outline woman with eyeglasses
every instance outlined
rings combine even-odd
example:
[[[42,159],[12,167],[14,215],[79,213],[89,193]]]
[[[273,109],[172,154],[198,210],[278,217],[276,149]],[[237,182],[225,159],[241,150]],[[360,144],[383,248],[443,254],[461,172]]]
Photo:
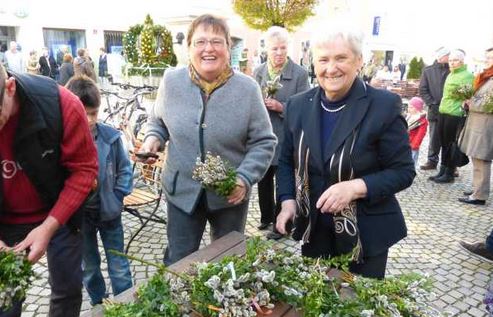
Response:
[[[244,232],[246,221],[250,194],[252,186],[259,181],[267,170],[273,157],[276,140],[259,87],[253,79],[231,69],[230,58],[231,41],[227,24],[223,19],[208,14],[197,17],[191,24],[187,36],[187,40],[190,62],[187,68],[168,70],[163,77],[153,111],[148,123],[145,139],[140,151],[154,153],[167,147],[166,163],[163,176],[163,185],[167,200],[167,231],[168,243],[164,260],[165,264],[170,265],[198,249],[207,221],[210,225],[211,240],[215,240],[232,231]],[[192,178],[197,158],[203,161],[207,152],[219,156],[237,171],[236,187],[228,197],[219,196],[215,192],[203,188],[200,183]],[[145,162],[152,163],[155,159],[149,158]]]

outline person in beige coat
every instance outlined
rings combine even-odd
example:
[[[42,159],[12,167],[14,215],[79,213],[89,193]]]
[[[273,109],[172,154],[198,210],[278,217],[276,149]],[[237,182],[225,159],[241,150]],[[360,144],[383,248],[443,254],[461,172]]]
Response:
[[[472,158],[473,170],[473,188],[471,192],[463,192],[468,197],[459,198],[460,202],[477,205],[484,205],[489,195],[490,189],[491,162],[493,158],[493,140],[491,137],[493,134],[493,47],[486,51],[486,69],[475,78],[474,85],[474,94],[469,103],[469,113],[460,143],[460,148],[464,153]]]

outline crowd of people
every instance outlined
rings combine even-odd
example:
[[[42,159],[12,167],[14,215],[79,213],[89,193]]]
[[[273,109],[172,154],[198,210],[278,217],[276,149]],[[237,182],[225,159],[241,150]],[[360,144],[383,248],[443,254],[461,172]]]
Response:
[[[430,138],[427,160],[420,168],[424,170],[440,169],[430,180],[439,183],[453,183],[458,164],[457,153],[471,157],[473,165],[473,189],[458,201],[483,206],[488,198],[493,144],[489,138],[493,123],[493,48],[487,50],[487,68],[475,78],[464,65],[464,51],[441,48],[436,53],[436,63],[425,68],[420,81],[420,95],[409,99],[407,115],[402,113],[402,100],[397,94],[371,87],[373,76],[401,80],[405,70],[398,66],[380,72],[363,68],[363,38],[359,31],[347,25],[330,25],[310,43],[313,72],[318,84],[311,88],[308,69],[295,63],[288,55],[289,33],[281,27],[271,27],[264,35],[267,57],[254,69],[252,77],[232,70],[230,63],[231,36],[225,19],[206,14],[198,17],[191,23],[186,38],[189,60],[188,66],[167,70],[161,82],[140,151],[147,154],[167,150],[162,180],[167,206],[167,241],[163,262],[168,266],[198,250],[207,222],[213,241],[233,231],[244,232],[253,185],[259,184],[260,230],[272,229],[266,236],[275,240],[289,234],[302,243],[301,254],[311,257],[326,257],[352,253],[350,271],[367,277],[385,278],[389,248],[407,236],[406,222],[395,194],[411,186],[416,173],[421,144],[427,132]],[[100,304],[107,295],[96,238],[99,231],[104,248],[123,251],[123,226],[121,216],[123,200],[132,190],[132,165],[116,129],[96,121],[101,100],[97,74],[104,79],[107,73],[106,54],[102,48],[97,71],[86,49],[79,49],[75,58],[65,51],[60,68],[48,49],[43,49],[41,57],[31,54],[25,69],[14,41],[5,57],[7,69],[0,65],[0,154],[3,170],[0,191],[0,248],[26,253],[29,260],[34,263],[47,253],[51,292],[49,316],[79,316],[82,299],[82,285],[86,287],[92,305]],[[204,187],[192,174],[197,161],[203,162],[209,152],[220,156],[237,172],[233,190],[226,197]],[[114,296],[133,286],[127,259],[105,252]],[[493,230],[486,242],[460,243],[466,250],[493,261]],[[8,311],[0,311],[0,317],[20,316],[23,302],[19,301]],[[457,89],[472,86],[472,97],[458,97]],[[149,156],[137,160],[147,164],[155,164],[156,158]]]
[[[96,71],[95,64],[90,56],[87,48],[79,48],[76,53],[75,57],[71,54],[69,45],[61,48],[56,52],[45,47],[41,49],[40,56],[36,50],[30,51],[27,61],[23,61],[23,55],[19,50],[19,44],[11,40],[9,49],[5,51],[0,59],[0,63],[8,70],[20,74],[26,72],[30,74],[41,75],[55,79],[60,85],[64,86],[73,75],[85,75],[98,82],[97,74],[98,74],[100,83],[104,82],[108,74],[108,67],[106,49],[100,47],[98,66]]]

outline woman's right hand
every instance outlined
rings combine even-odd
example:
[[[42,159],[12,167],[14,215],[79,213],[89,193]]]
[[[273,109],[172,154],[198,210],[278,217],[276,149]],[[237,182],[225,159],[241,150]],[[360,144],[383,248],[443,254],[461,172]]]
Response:
[[[276,219],[276,228],[279,232],[280,233],[284,235],[289,233],[287,229],[287,224],[291,221],[293,221],[296,213],[296,202],[294,199],[290,199],[282,202],[281,208],[281,212],[279,214]]]
[[[143,153],[148,152],[153,153],[157,153],[160,147],[161,143],[159,139],[155,136],[150,135],[152,136],[147,137],[144,142],[139,149],[137,153]],[[137,161],[142,162],[146,164],[153,164],[156,162],[156,158],[152,157],[144,158],[135,157]]]

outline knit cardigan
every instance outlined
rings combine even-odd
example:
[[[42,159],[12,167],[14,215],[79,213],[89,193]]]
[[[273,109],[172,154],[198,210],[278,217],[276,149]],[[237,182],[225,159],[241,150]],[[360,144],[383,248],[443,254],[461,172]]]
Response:
[[[163,176],[163,183],[168,201],[187,213],[193,213],[202,189],[201,184],[191,178],[197,157],[204,156],[206,152],[219,155],[233,167],[249,188],[261,179],[269,166],[273,157],[276,140],[258,85],[253,79],[240,73],[235,73],[226,83],[211,94],[205,104],[199,87],[193,83],[186,67],[166,71],[160,85],[155,105],[147,126],[146,138],[151,135],[159,137],[162,147],[168,140],[166,163]],[[210,210],[216,210],[232,206],[223,198],[211,191],[207,191],[207,200]]]

